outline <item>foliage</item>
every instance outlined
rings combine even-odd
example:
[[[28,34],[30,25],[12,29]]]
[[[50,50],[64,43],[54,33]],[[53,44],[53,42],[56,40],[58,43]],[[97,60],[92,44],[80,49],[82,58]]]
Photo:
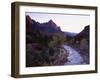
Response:
[[[62,46],[65,42],[66,40],[66,36],[63,34],[59,33],[55,33],[52,37],[51,41],[48,43],[48,47],[52,48],[50,47],[54,48],[52,47],[58,47]]]

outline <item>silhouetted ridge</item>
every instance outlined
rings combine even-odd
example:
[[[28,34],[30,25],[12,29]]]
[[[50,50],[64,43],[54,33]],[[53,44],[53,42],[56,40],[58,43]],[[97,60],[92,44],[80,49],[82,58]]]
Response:
[[[88,42],[89,44],[89,35],[90,29],[90,25],[86,25],[88,26],[84,26],[86,27],[78,34],[74,37],[74,42],[79,41],[83,40],[81,39],[86,39]]]
[[[48,24],[54,27],[58,27],[57,26],[53,21],[54,20],[49,20]]]
[[[26,16],[26,23],[27,27],[28,27],[32,28],[28,30],[33,31],[31,30],[36,29],[43,32],[50,33],[61,32],[61,29],[52,21],[54,20],[49,20],[48,22],[42,23],[37,22],[29,17],[30,16]]]
[[[85,37],[83,38],[89,37],[89,30],[90,26],[89,25],[85,26],[85,28],[75,37]]]
[[[26,22],[33,24],[33,22],[30,16],[27,15],[26,18]]]

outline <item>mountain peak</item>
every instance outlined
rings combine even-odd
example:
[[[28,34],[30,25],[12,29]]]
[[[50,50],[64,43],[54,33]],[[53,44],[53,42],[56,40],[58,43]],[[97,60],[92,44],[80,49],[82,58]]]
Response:
[[[85,25],[85,30],[89,30],[89,26],[90,27],[88,24],[86,27]]]
[[[51,18],[48,22],[48,23],[52,24],[56,24],[55,23]]]
[[[85,27],[77,36],[76,34],[76,39],[80,39],[80,41],[83,37],[84,38],[88,39],[89,38],[89,34],[90,28],[89,30],[90,25],[89,25],[85,26]]]
[[[57,27],[56,23],[55,25],[55,22],[52,21],[54,20],[50,20],[49,19],[48,24],[54,26],[52,27]]]
[[[26,19],[29,23],[33,24],[33,22],[30,16],[28,15],[27,14]]]
[[[54,23],[52,19],[48,21],[51,23]]]

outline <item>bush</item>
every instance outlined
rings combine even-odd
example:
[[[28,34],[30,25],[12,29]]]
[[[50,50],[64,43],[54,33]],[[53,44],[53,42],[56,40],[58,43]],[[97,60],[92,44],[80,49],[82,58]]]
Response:
[[[59,47],[61,46],[65,43],[66,39],[66,36],[62,33],[55,33],[52,37],[51,41],[49,42],[48,43],[48,47],[53,47],[51,48],[55,47]]]

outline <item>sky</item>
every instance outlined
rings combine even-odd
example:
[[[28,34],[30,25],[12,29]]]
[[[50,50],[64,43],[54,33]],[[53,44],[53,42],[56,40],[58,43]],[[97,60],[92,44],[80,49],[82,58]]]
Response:
[[[37,21],[41,23],[48,22],[50,20],[54,20],[52,21],[58,25],[56,26],[60,26],[61,30],[64,31],[78,33],[82,31],[86,25],[90,25],[90,16],[89,15],[85,15],[73,14],[58,14],[44,13],[38,13],[30,12],[26,12],[26,15],[30,15],[29,16],[36,21]]]

